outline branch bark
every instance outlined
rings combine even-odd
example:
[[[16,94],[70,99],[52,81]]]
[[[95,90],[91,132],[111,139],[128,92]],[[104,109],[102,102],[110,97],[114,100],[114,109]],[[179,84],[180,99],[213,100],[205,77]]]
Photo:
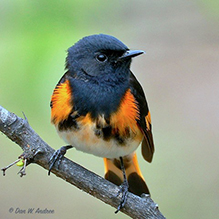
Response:
[[[35,163],[41,166],[47,170],[49,169],[49,160],[55,150],[53,149],[39,137],[39,136],[30,126],[26,118],[23,119],[12,113],[8,111],[0,105],[0,131],[2,132],[10,139],[20,146],[24,152],[22,155],[26,160],[27,164]],[[116,208],[117,208],[120,202],[120,196],[116,197],[119,190],[119,187],[68,159],[64,157],[59,167],[55,166],[51,172],[68,182],[91,195]],[[137,219],[147,218],[154,219],[163,219],[165,218],[161,213],[158,208],[158,206],[149,196],[139,197],[131,193],[128,193],[128,198],[124,208],[120,211],[131,217]]]

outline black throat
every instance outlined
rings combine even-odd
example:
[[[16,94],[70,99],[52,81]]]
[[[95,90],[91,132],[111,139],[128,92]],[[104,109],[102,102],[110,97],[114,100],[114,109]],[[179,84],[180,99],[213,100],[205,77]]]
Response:
[[[105,115],[105,118],[109,118],[111,113],[115,112],[118,108],[122,98],[128,88],[128,80],[118,81],[108,81],[110,82],[99,80],[90,80],[88,81],[75,78],[70,78],[70,85],[72,86],[73,100],[74,111],[77,111],[81,115],[85,115],[89,112],[94,120],[99,115]]]

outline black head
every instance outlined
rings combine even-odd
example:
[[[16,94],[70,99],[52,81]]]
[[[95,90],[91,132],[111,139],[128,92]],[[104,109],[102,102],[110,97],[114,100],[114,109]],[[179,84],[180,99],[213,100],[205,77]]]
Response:
[[[74,45],[68,49],[68,55],[66,59],[66,67],[72,76],[88,81],[87,80],[109,81],[124,80],[129,77],[130,72],[129,70],[132,57],[139,55],[143,53],[143,51],[137,50],[129,50],[127,46],[120,41],[114,37],[108,35],[101,34],[97,35],[93,35],[85,37],[80,40]]]

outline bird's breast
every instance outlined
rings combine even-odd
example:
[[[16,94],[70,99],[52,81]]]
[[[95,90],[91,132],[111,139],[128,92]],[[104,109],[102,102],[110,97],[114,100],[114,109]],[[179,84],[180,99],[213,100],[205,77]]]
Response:
[[[51,105],[52,122],[56,127],[59,134],[67,143],[75,147],[79,150],[102,157],[113,158],[130,154],[136,149],[142,140],[143,135],[137,124],[137,120],[139,120],[139,107],[130,89],[126,90],[121,97],[115,95],[115,91],[112,96],[111,93],[103,93],[105,94],[90,92],[90,96],[86,89],[76,90],[67,79],[65,82],[57,86],[52,96]]]
[[[95,120],[91,119],[90,115],[88,113],[86,116],[77,118],[77,125],[75,125],[70,128],[64,128],[57,125],[56,127],[60,137],[64,139],[67,143],[73,146],[77,149],[84,152],[96,155],[97,156],[111,158],[117,158],[121,156],[125,156],[135,151],[138,146],[142,140],[143,136],[137,125],[127,126],[126,127],[124,123],[121,127],[118,125],[114,125],[105,121],[104,116],[100,116]]]
[[[91,112],[90,112],[83,116],[75,112],[69,115],[68,119],[62,121],[55,125],[61,138],[63,138],[67,143],[72,145],[79,150],[99,156],[103,157],[112,158],[123,156],[127,155],[133,152],[138,146],[142,140],[143,135],[137,124],[137,120],[139,119],[139,114],[138,105],[134,97],[129,89],[125,93],[121,100],[117,110],[107,115],[103,113],[99,114],[94,118]]]

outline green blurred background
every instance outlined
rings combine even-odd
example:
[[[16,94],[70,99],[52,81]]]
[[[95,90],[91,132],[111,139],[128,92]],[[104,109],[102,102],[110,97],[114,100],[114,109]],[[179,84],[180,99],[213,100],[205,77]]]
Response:
[[[108,1],[68,0],[58,1],[52,0],[24,1],[16,1],[0,0],[0,105],[22,117],[22,110],[34,129],[46,142],[56,149],[64,144],[50,123],[50,111],[49,102],[54,87],[64,72],[64,65],[67,48],[84,36],[99,33],[105,33],[117,37],[132,49],[144,49],[148,54],[135,59],[132,65],[132,69],[145,90],[151,111],[156,151],[152,164],[145,163],[138,150],[140,166],[150,188],[154,201],[158,203],[161,211],[168,218],[178,218],[183,219],[194,218],[205,219],[218,218],[219,192],[219,139],[218,135],[219,121],[218,113],[219,109],[219,72],[219,6],[218,1],[198,0],[188,1],[178,0],[174,1],[124,0],[117,1],[113,0]],[[6,177],[0,176],[0,218],[78,218],[82,219],[93,218],[129,218],[121,213],[115,216],[114,209],[74,187],[53,175],[48,177],[46,171],[37,165],[30,165],[27,169],[27,176],[20,178],[17,174],[19,168],[15,166],[6,172]],[[70,150],[66,156],[102,176],[104,171],[102,159],[73,150]],[[4,136],[0,134],[0,168],[15,160],[22,152],[20,148]],[[8,213],[11,207],[15,209],[44,208],[55,210],[53,215],[23,214]]]

